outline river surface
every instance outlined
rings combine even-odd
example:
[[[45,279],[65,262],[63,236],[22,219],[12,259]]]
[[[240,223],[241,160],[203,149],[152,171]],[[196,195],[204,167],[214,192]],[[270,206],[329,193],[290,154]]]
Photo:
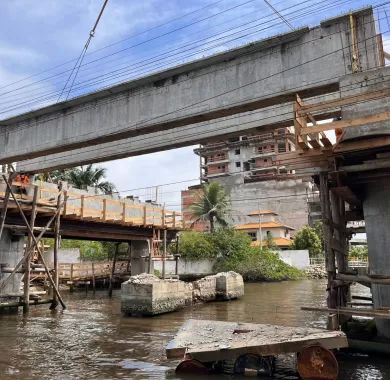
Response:
[[[59,379],[63,380],[80,379],[178,379],[174,371],[177,362],[165,359],[164,347],[186,319],[191,318],[275,324],[290,326],[324,327],[325,317],[315,313],[301,311],[300,306],[320,306],[324,304],[324,294],[325,282],[317,280],[304,280],[300,281],[277,283],[258,283],[245,285],[245,296],[240,300],[199,305],[177,312],[151,318],[135,318],[122,316],[120,310],[120,290],[114,292],[114,298],[108,299],[106,291],[99,291],[95,295],[82,293],[65,294],[68,310],[48,311],[48,305],[42,305],[32,308],[28,316],[18,315],[0,315],[0,379]],[[375,356],[344,354],[338,358],[341,369],[339,379],[368,380],[390,379],[390,358]],[[282,358],[277,360],[277,372],[275,379],[296,380],[292,358]],[[214,375],[207,378],[218,380],[232,378],[227,375]],[[201,378],[192,376],[191,380]]]

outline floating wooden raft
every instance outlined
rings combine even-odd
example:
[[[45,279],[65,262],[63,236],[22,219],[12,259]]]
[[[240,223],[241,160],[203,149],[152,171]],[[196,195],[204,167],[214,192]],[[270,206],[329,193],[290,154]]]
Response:
[[[300,352],[305,348],[311,345],[320,345],[326,349],[334,349],[348,347],[347,337],[344,332],[302,327],[289,327],[273,325],[199,320],[191,319],[184,323],[173,340],[169,342],[166,348],[167,358],[183,359],[185,355],[202,362],[208,362],[234,359],[244,354],[252,354],[260,356],[274,356],[278,354]]]

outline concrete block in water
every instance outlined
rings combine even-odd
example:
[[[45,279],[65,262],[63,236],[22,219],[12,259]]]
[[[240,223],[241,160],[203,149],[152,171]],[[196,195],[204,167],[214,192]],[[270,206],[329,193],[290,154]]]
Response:
[[[121,311],[127,314],[143,316],[150,316],[173,311],[192,303],[192,297],[189,293],[189,289],[188,285],[181,281],[168,279],[162,280],[155,276],[150,274],[140,274],[142,275],[133,276],[127,281],[121,284]]]
[[[243,277],[239,274],[233,271],[228,271],[230,272],[225,272],[219,273],[213,277],[217,278],[216,279],[216,294],[218,299],[227,300],[238,298],[244,296],[244,284]]]
[[[193,302],[207,302],[216,300],[217,296],[216,287],[216,276],[207,276],[199,280],[193,282]]]

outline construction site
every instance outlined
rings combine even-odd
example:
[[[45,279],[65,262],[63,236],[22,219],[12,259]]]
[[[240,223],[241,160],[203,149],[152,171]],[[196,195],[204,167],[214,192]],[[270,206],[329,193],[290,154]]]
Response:
[[[240,374],[273,376],[276,357],[281,354],[297,354],[297,370],[302,379],[340,379],[343,359],[333,353],[348,348],[385,354],[390,353],[390,257],[387,246],[390,242],[390,119],[390,70],[384,35],[379,29],[374,5],[320,21],[316,26],[299,28],[131,80],[0,120],[0,163],[2,170],[0,181],[0,309],[5,312],[36,313],[35,305],[50,304],[51,309],[72,309],[72,298],[62,292],[61,284],[90,286],[94,291],[98,281],[108,282],[111,296],[114,276],[119,283],[128,280],[122,292],[134,292],[138,282],[131,277],[153,275],[158,262],[160,280],[151,285],[153,297],[169,297],[187,297],[188,288],[178,286],[178,254],[169,253],[167,247],[176,243],[181,231],[192,229],[207,232],[205,225],[190,223],[191,189],[182,193],[182,213],[155,202],[79,189],[66,182],[52,183],[38,179],[37,174],[194,145],[199,160],[200,182],[193,190],[200,189],[204,183],[219,182],[240,205],[240,214],[236,217],[237,229],[247,230],[256,237],[259,221],[263,214],[281,215],[283,223],[271,227],[281,227],[280,245],[288,249],[290,233],[308,222],[308,197],[315,192],[323,231],[326,280],[319,285],[324,302],[299,304],[300,311],[317,316],[326,324],[326,329],[301,323],[300,327],[283,326],[284,320],[255,320],[261,324],[241,323],[235,313],[219,319],[218,312],[184,314],[184,324],[166,348],[167,358],[183,360],[177,368],[177,372],[209,373],[218,370]],[[60,260],[61,238],[126,243],[128,248],[125,256],[115,253],[111,261],[70,264]],[[350,268],[349,242],[356,232],[365,232],[368,246],[368,268]],[[345,331],[345,326],[357,317],[374,324],[376,333],[368,338],[362,333]],[[158,330],[158,318],[124,322],[150,327],[152,333]],[[32,286],[39,278],[49,285],[47,293],[36,292]],[[43,246],[44,238],[54,238],[54,246],[49,257]],[[136,310],[136,297],[132,294],[126,299],[128,310]],[[228,277],[218,276],[204,281],[226,281],[224,291],[228,292]],[[166,275],[167,262],[175,262],[175,275]],[[321,375],[312,363],[314,357],[321,361]],[[356,283],[365,288],[364,296],[355,293]],[[195,282],[192,297],[203,293]],[[165,298],[161,302],[164,312],[170,311]],[[248,215],[255,218],[252,224],[245,223]],[[350,222],[360,222],[358,229],[351,227]]]

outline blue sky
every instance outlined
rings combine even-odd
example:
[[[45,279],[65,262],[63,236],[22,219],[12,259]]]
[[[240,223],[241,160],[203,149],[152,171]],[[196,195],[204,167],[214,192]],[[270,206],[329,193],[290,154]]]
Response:
[[[155,0],[134,1],[126,0],[109,0],[107,6],[70,93],[69,97],[75,96],[184,62],[189,61],[255,40],[288,31],[289,27],[275,15],[263,0],[173,0],[169,1]],[[0,6],[1,21],[0,26],[0,119],[48,104],[56,102],[68,78],[75,61],[82,49],[104,0],[18,0],[8,1],[2,0]],[[105,163],[109,179],[114,182],[119,190],[125,190],[197,178],[199,174],[198,157],[192,153],[193,146],[180,149]],[[294,27],[317,24],[322,20],[371,3],[358,0],[283,0],[269,0]],[[187,183],[161,187],[162,201],[178,208],[180,196],[179,191],[188,184]],[[151,190],[140,190],[132,192],[146,197],[150,196]],[[389,29],[388,20],[381,22],[381,29]],[[69,90],[69,85],[63,93],[63,100]],[[384,10],[378,16],[385,19]],[[372,5],[384,2],[375,0]]]

